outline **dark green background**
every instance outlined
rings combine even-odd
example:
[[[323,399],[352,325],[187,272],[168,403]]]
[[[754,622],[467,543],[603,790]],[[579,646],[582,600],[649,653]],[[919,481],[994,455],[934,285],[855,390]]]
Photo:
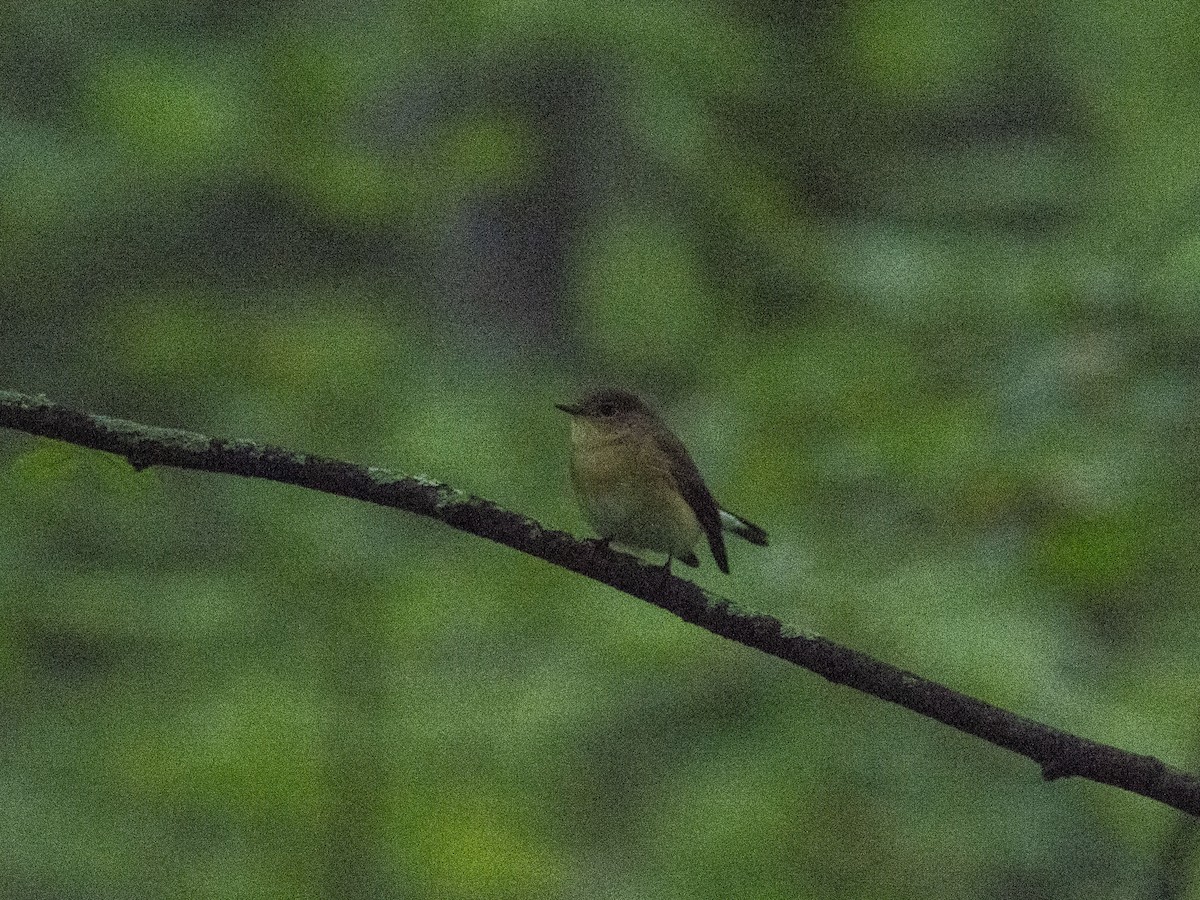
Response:
[[[585,532],[565,487],[565,420],[552,406],[606,380],[649,393],[692,448],[719,498],[771,531],[770,549],[733,545],[729,579],[709,562],[693,577],[760,610],[1047,723],[1190,768],[1200,760],[1197,425],[1200,414],[1200,9],[1195,2],[1008,3],[878,0],[841,4],[646,2],[42,3],[6,4],[0,45],[0,385],[134,420],[274,443],[441,479],[562,528]],[[1088,782],[1041,783],[1033,764],[685,625],[658,610],[529,558],[403,514],[274,484],[129,466],[101,453],[0,433],[0,895],[16,897],[843,898],[1130,898],[1191,881],[1190,821],[1158,804]]]

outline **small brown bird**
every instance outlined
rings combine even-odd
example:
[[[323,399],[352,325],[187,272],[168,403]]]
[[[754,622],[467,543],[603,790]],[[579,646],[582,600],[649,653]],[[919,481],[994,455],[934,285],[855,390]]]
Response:
[[[766,546],[767,533],[756,525],[719,507],[683,443],[638,396],[624,390],[604,389],[590,394],[576,405],[556,405],[571,416],[571,477],[584,514],[601,539],[667,554],[666,570],[674,557],[695,568],[700,564],[693,548],[703,533],[721,572],[729,573],[723,530],[727,530],[752,543]]]

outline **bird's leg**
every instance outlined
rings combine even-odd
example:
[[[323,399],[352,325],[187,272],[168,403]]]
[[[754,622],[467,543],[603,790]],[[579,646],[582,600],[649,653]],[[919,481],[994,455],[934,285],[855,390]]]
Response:
[[[673,574],[671,569],[672,555],[668,554],[665,562],[662,569],[666,576],[670,576]]]

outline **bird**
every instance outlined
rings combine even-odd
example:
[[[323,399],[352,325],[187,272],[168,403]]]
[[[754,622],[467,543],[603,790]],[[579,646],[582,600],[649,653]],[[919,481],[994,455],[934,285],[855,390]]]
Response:
[[[768,546],[768,535],[761,527],[722,508],[713,497],[691,455],[681,441],[650,406],[632,392],[611,387],[593,391],[575,404],[554,404],[570,416],[570,473],[574,490],[586,519],[604,544],[614,543],[667,554],[664,570],[669,574],[672,558],[694,568],[700,565],[694,548],[703,534],[719,569],[726,574],[730,573],[723,533],[727,531],[757,545]]]

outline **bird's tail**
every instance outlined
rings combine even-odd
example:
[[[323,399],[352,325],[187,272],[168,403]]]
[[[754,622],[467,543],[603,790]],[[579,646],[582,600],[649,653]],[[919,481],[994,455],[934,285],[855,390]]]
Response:
[[[737,535],[754,544],[764,546],[768,545],[768,537],[766,532],[760,527],[721,508],[720,518],[723,529]]]

